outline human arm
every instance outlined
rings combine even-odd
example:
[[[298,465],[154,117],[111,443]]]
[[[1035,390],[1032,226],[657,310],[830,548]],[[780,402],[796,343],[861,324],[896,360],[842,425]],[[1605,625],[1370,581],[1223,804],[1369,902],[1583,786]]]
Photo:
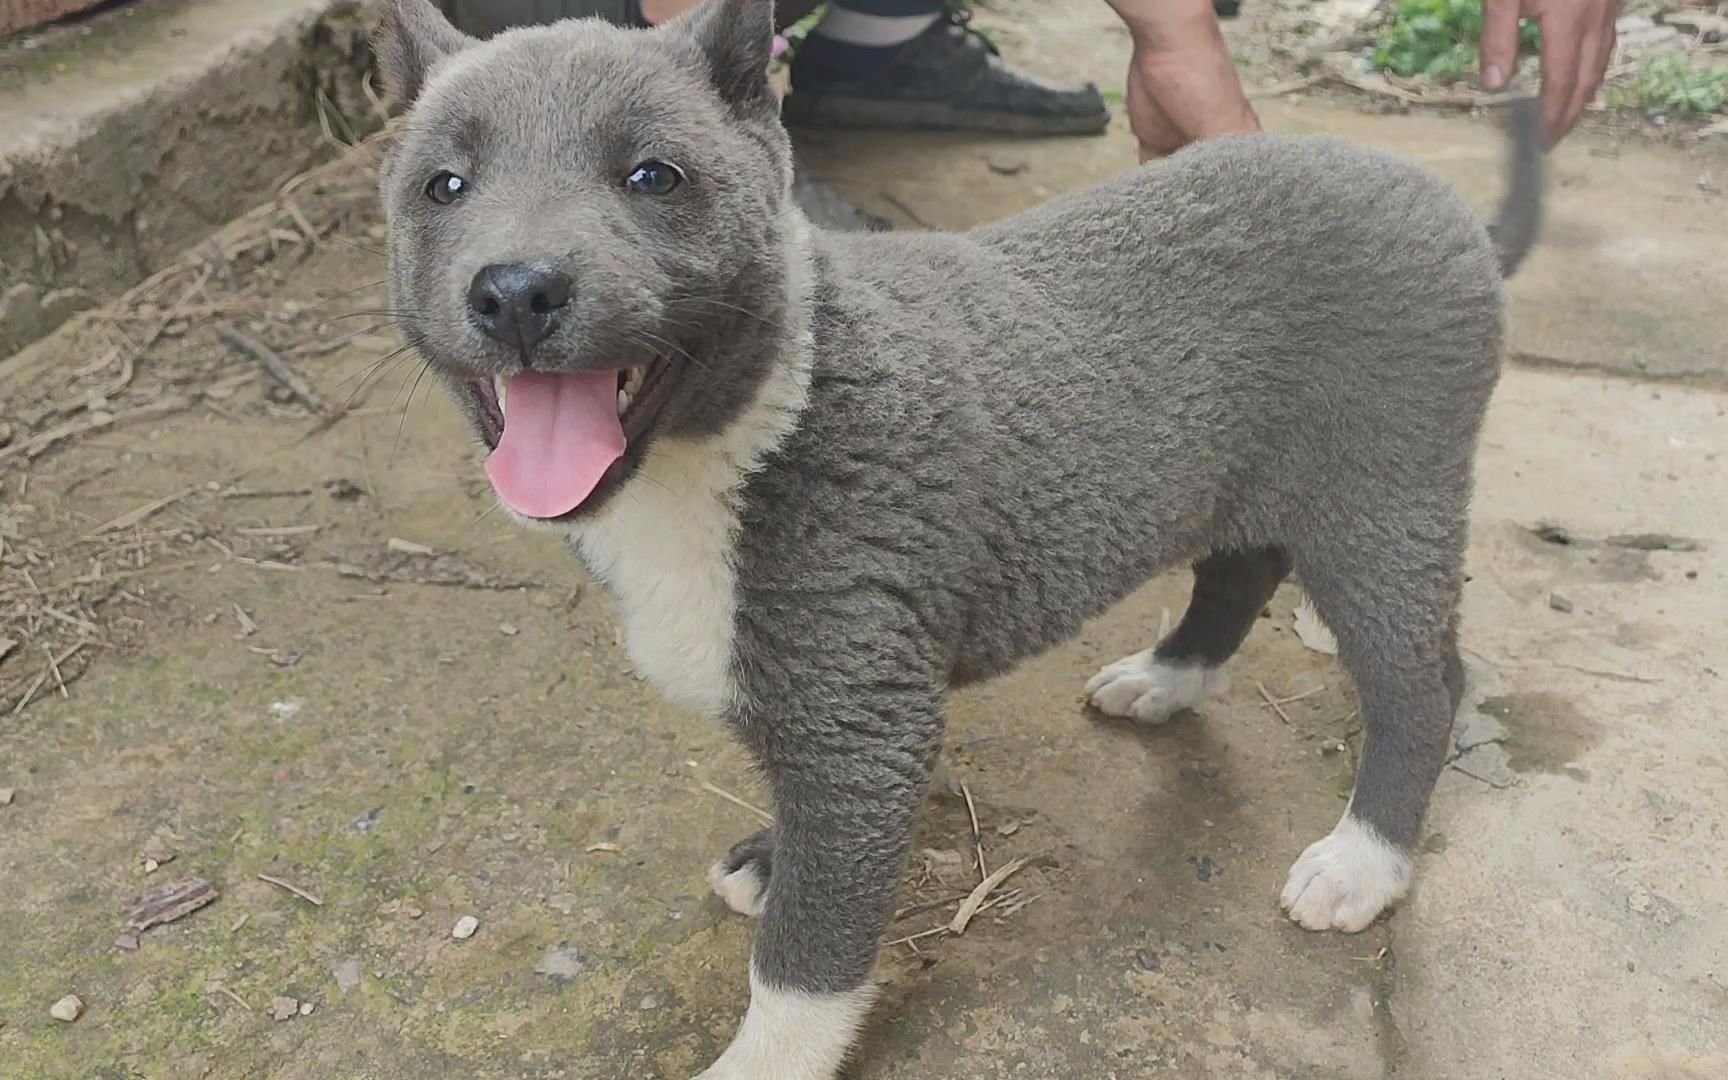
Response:
[[[1242,88],[1210,0],[1106,0],[1129,29],[1134,48],[1127,80],[1127,108],[1143,160],[1169,154],[1190,142],[1226,134],[1259,132],[1260,123]]]

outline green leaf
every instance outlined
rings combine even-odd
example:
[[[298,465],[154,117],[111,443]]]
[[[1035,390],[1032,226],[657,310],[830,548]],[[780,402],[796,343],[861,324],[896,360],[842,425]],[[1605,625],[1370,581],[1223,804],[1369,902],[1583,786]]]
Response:
[[[1421,74],[1431,78],[1455,78],[1477,67],[1478,49],[1483,23],[1482,0],[1397,0],[1393,19],[1380,31],[1371,60],[1375,68],[1408,77]],[[1522,24],[1519,39],[1524,52],[1539,48],[1540,36],[1535,25]]]

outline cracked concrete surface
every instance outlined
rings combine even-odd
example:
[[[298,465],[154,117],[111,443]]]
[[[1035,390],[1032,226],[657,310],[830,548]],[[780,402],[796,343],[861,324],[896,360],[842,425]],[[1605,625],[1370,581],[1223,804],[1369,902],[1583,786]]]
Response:
[[[724,732],[668,710],[628,671],[609,606],[556,545],[498,521],[454,415],[441,401],[416,401],[399,428],[395,380],[360,393],[350,418],[321,432],[248,385],[200,410],[87,439],[31,465],[28,495],[5,508],[10,540],[82,568],[92,526],[169,494],[191,492],[137,532],[162,531],[164,574],[128,582],[132,645],[107,651],[68,691],[0,721],[0,890],[0,1060],[21,1076],[504,1077],[685,1080],[723,1048],[744,1006],[749,927],[704,892],[703,868],[756,821],[704,783],[759,803],[762,795]],[[1560,156],[1554,220],[1594,230],[1589,246],[1543,248],[1514,287],[1519,349],[1614,372],[1512,365],[1498,391],[1482,446],[1464,626],[1472,689],[1456,762],[1441,778],[1411,900],[1361,936],[1313,935],[1289,926],[1275,906],[1285,868],[1341,812],[1357,745],[1351,693],[1333,661],[1296,640],[1293,590],[1281,591],[1233,666],[1233,688],[1199,715],[1148,733],[1088,719],[1078,689],[1099,664],[1142,647],[1187,593],[1182,573],[1157,580],[1064,647],[954,701],[946,773],[973,793],[990,859],[1033,858],[1019,882],[1036,900],[1001,922],[983,915],[963,938],[888,949],[883,999],[850,1080],[1128,1080],[1154,1076],[1296,1080],[1642,1080],[1728,1076],[1728,741],[1723,732],[1728,584],[1728,401],[1720,320],[1690,300],[1687,274],[1610,274],[1616,250],[1680,251],[1710,281],[1728,276],[1728,250],[1685,239],[1713,213],[1691,177],[1720,160],[1584,134]],[[802,148],[812,164],[870,209],[957,226],[1001,214],[1125,166],[1132,146],[1120,124],[1106,139],[1057,143],[821,136]],[[1320,98],[1268,104],[1273,127],[1333,131],[1426,156],[1486,204],[1497,194],[1498,136],[1475,120],[1379,116]],[[301,314],[266,331],[348,335],[335,313],[376,305],[377,259],[348,245],[323,245],[258,288]],[[1115,79],[1122,49],[1094,17],[1023,3],[991,8],[1006,45],[1049,67]],[[326,564],[363,562],[398,536],[534,588],[471,589],[351,580]],[[112,946],[125,902],[165,874],[206,876],[223,898],[128,951]],[[943,790],[928,805],[910,878],[966,884],[967,808]],[[221,383],[235,362],[196,324],[139,381]],[[382,332],[294,362],[331,399],[393,343]],[[31,393],[57,399],[82,341],[70,327],[34,350]],[[1697,538],[1698,551],[1635,551],[1601,541],[1643,531]],[[1645,307],[1664,316],[1637,353],[1610,347]],[[88,1003],[76,1025],[50,1020],[47,1008],[68,992]],[[172,845],[177,861],[145,876],[138,857],[153,842]],[[316,1003],[312,1014],[271,1020],[276,996]],[[262,871],[318,894],[318,908],[256,878]],[[1566,525],[1576,542],[1549,544],[1530,530],[1541,521]],[[204,489],[244,468],[248,499]],[[287,542],[241,531],[309,526],[319,531]],[[925,911],[896,926],[906,936],[944,920]],[[339,501],[324,486],[340,477],[368,495]],[[480,919],[468,941],[449,934],[463,914]],[[1612,162],[1615,192],[1598,182],[1594,162]],[[366,245],[375,218],[343,225]],[[236,604],[259,629],[237,638]],[[1290,701],[1277,716],[1255,685]]]

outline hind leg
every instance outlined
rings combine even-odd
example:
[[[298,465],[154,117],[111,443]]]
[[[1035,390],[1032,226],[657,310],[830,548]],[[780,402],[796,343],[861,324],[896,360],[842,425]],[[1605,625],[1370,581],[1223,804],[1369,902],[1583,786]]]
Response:
[[[1433,787],[1444,762],[1452,720],[1464,683],[1455,643],[1454,622],[1461,569],[1457,553],[1400,551],[1390,540],[1371,557],[1363,556],[1350,565],[1335,552],[1296,557],[1305,589],[1339,641],[1339,657],[1357,687],[1365,739],[1351,801],[1331,834],[1309,846],[1292,867],[1280,901],[1292,919],[1310,930],[1360,931],[1409,889],[1413,855]]]
[[[1161,722],[1180,710],[1192,707],[1223,689],[1222,665],[1237,651],[1257,617],[1291,567],[1289,558],[1281,548],[1266,547],[1246,550],[1215,552],[1194,564],[1195,580],[1189,605],[1177,629],[1155,647],[1126,657],[1102,668],[1084,687],[1088,700],[1103,713],[1147,723]]]
[[[711,866],[708,872],[708,881],[712,891],[736,913],[750,917],[759,917],[764,909],[768,885],[772,871],[773,840],[770,830],[764,829],[734,845],[723,857]]]

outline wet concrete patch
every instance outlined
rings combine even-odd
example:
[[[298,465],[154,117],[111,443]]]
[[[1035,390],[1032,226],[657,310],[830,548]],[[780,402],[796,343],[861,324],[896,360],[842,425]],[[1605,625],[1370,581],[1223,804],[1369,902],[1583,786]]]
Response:
[[[1572,764],[1602,740],[1605,734],[1601,725],[1583,714],[1570,700],[1554,693],[1513,693],[1485,700],[1479,708],[1499,721],[1508,733],[1504,742],[1507,754],[1507,764],[1514,772],[1564,775],[1581,782],[1589,780],[1589,771]]]

